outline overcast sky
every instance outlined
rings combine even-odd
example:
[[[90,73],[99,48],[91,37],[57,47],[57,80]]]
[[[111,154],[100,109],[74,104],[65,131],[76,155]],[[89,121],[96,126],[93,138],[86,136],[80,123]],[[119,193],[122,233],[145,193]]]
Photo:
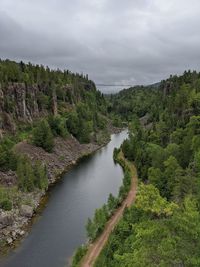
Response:
[[[0,57],[12,59],[19,61],[21,60],[44,64],[54,68],[67,68],[73,71],[88,73],[90,78],[97,83],[112,84],[151,84],[176,73],[180,74],[186,69],[193,69],[200,70],[200,0],[194,0],[77,0],[0,0]]]

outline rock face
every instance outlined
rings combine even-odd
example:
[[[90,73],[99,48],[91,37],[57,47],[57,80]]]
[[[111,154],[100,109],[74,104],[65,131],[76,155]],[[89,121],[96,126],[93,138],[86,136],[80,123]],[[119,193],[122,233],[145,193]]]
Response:
[[[0,85],[0,136],[6,131],[13,133],[16,131],[16,122],[23,122],[30,123],[36,119],[41,118],[50,113],[57,115],[58,113],[58,97],[55,89],[49,88],[48,85],[41,86],[36,84],[34,85],[27,85],[24,83],[10,83],[7,85]],[[66,109],[70,111],[74,104],[81,100],[81,92],[77,91],[72,85],[65,84],[67,85],[61,87],[60,90],[62,92],[62,96],[59,96],[59,101],[63,102]],[[82,85],[85,90],[93,90],[94,88],[90,87],[87,83]]]
[[[24,216],[25,217],[31,218],[33,214],[33,207],[32,207],[28,205],[21,205],[20,211],[20,215]]]
[[[73,136],[69,136],[66,140],[59,137],[55,139],[55,145],[52,153],[49,153],[43,150],[42,148],[33,146],[25,141],[17,144],[15,148],[18,153],[25,154],[33,161],[39,160],[45,163],[47,170],[49,179],[49,183],[53,183],[60,174],[69,166],[73,164],[82,156],[96,150],[99,146],[95,144],[80,144]]]
[[[59,137],[55,139],[55,144],[53,152],[49,153],[40,148],[27,143],[26,141],[19,143],[15,146],[16,151],[22,154],[25,154],[33,161],[39,160],[46,163],[49,181],[49,184],[54,183],[59,176],[70,166],[76,163],[79,158],[96,150],[101,146],[94,144],[80,144],[73,136],[69,136],[66,140]],[[30,203],[31,201],[31,206],[23,204],[20,207],[16,207],[10,211],[3,212],[0,208],[0,240],[9,245],[13,243],[15,239],[25,234],[24,230],[24,226],[29,222],[39,204],[44,193],[44,192],[40,191],[29,193],[21,193],[22,203],[26,203],[27,199]],[[10,171],[6,173],[0,173],[0,180],[4,181],[4,185],[9,185],[16,184],[16,175]]]
[[[3,228],[7,226],[12,225],[13,221],[13,217],[9,214],[6,214],[8,213],[2,211],[1,213],[0,211],[0,228]]]
[[[17,178],[16,173],[10,170],[11,171],[3,172],[0,171],[0,184],[6,186],[11,186],[16,184],[17,180]]]
[[[1,127],[2,129],[14,132],[16,128],[14,121],[17,120],[19,121],[30,122],[35,118],[40,117],[40,112],[38,105],[38,95],[40,90],[38,86],[26,86],[22,83],[11,83],[7,86],[0,89],[0,109]]]

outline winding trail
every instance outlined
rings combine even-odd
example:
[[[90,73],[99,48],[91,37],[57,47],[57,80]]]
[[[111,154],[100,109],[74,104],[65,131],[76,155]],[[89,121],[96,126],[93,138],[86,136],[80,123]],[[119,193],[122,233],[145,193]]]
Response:
[[[103,232],[97,240],[93,243],[89,245],[89,248],[87,253],[83,259],[80,265],[82,267],[92,267],[95,262],[101,251],[105,245],[111,233],[116,225],[119,221],[123,214],[123,212],[126,207],[130,207],[133,202],[135,201],[137,188],[137,184],[138,182],[136,169],[132,162],[129,161],[125,159],[123,154],[124,153],[120,152],[119,157],[125,161],[129,168],[131,172],[132,176],[131,188],[125,200],[123,201],[121,205],[112,216],[107,223]]]

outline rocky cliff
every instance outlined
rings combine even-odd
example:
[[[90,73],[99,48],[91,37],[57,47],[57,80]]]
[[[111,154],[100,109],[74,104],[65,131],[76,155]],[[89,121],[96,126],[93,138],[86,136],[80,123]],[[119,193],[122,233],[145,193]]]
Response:
[[[72,135],[66,139],[58,138],[55,139],[55,144],[53,152],[49,153],[45,151],[41,148],[29,144],[25,141],[17,144],[15,148],[18,153],[24,154],[30,158],[33,162],[39,159],[41,161],[47,166],[48,178],[50,184],[54,183],[61,175],[65,171],[72,165],[76,164],[77,160],[84,156],[89,154],[97,150],[101,146],[94,144],[80,144]],[[26,231],[26,227],[41,201],[41,199],[45,193],[46,192],[38,190],[29,193],[17,192],[16,196],[20,201],[21,205],[13,204],[14,206],[11,211],[5,211],[0,209],[0,239],[3,246],[6,244],[10,245],[19,237],[24,235]],[[13,186],[17,185],[17,179],[15,173],[10,171],[6,173],[0,173],[0,180],[8,185]]]
[[[32,123],[36,119],[46,116],[51,112],[54,116],[58,114],[59,105],[63,105],[66,110],[72,109],[77,102],[81,100],[81,92],[76,91],[73,85],[66,85],[59,87],[59,91],[63,94],[57,97],[57,90],[52,90],[46,86],[43,87],[38,85],[27,85],[24,83],[10,83],[7,85],[0,85],[0,131],[2,134],[8,131],[12,133],[16,132],[18,122],[19,123]],[[83,84],[87,90],[93,90],[87,84]]]
[[[55,182],[58,177],[70,166],[76,163],[79,158],[96,150],[109,140],[109,127],[106,115],[106,102],[102,94],[96,90],[95,85],[88,77],[81,74],[74,74],[69,71],[51,70],[47,67],[30,64],[18,63],[7,60],[4,61],[0,60],[0,177],[0,248],[7,244],[12,244],[15,239],[24,234],[24,227],[30,220],[41,200],[41,199],[49,185]],[[34,172],[34,166],[37,161],[45,169],[46,187],[33,187],[29,190],[20,188],[20,178],[24,183],[28,183],[30,174]],[[47,139],[52,143],[51,150],[45,149],[41,142],[34,142],[34,133],[36,137],[43,135],[42,142]],[[26,165],[21,158],[26,158],[30,163],[29,170],[25,173]],[[41,130],[41,126],[40,122],[45,122],[41,124],[47,128]],[[32,185],[35,181],[33,177],[35,177],[39,175],[33,174]],[[21,165],[21,173],[19,171]]]

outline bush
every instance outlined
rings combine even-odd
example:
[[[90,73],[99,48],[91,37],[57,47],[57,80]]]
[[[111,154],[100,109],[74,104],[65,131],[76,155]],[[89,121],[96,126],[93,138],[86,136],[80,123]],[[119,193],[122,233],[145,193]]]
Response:
[[[66,138],[69,134],[68,130],[67,129],[66,123],[66,119],[63,118],[58,116],[54,117],[55,116],[49,116],[48,121],[49,124],[51,128],[52,132],[54,136],[58,136],[58,135],[64,138]]]
[[[113,154],[113,158],[116,163],[117,161],[117,157],[120,151],[120,148],[114,148]]]
[[[87,251],[88,250],[86,246],[84,245],[85,246],[80,246],[76,251],[74,257],[73,255],[72,267],[78,267],[80,262],[85,255]]]
[[[4,209],[6,211],[10,211],[12,208],[12,203],[9,199],[5,199],[1,201],[0,204],[0,208]]]
[[[42,190],[46,190],[48,187],[48,180],[46,167],[43,165],[38,161],[37,161],[34,167],[34,176],[35,174],[34,183],[35,187],[36,187]]]
[[[17,168],[18,183],[18,187],[24,192],[31,192],[36,188],[38,188],[42,190],[46,190],[48,187],[48,181],[46,167],[42,165],[39,161],[34,164],[36,165],[32,165],[31,161],[28,158],[24,157],[20,157]]]
[[[34,145],[41,147],[47,151],[47,152],[51,152],[53,148],[54,144],[53,135],[51,131],[51,129],[47,121],[44,119],[39,122],[33,130],[33,132],[32,141]]]
[[[8,169],[15,170],[16,170],[16,167],[17,161],[15,153],[13,151],[13,147],[15,143],[10,139],[7,137],[2,140],[0,144],[0,170],[5,171],[10,170]]]

